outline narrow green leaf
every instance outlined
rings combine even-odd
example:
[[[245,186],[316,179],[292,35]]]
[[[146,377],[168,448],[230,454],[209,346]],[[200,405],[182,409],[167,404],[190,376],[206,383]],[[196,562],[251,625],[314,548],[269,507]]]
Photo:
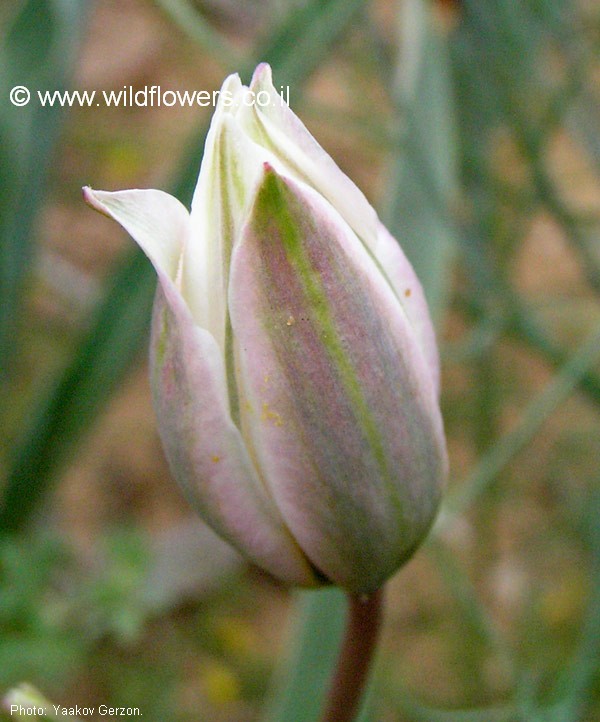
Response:
[[[333,588],[314,592],[300,593],[296,609],[296,628],[293,634],[290,648],[283,666],[277,671],[274,696],[264,719],[268,722],[315,722],[322,708],[344,629],[346,606],[345,594],[341,591]]]
[[[598,664],[600,657],[600,527],[598,520],[600,513],[600,493],[596,488],[587,506],[587,517],[585,521],[587,529],[587,541],[591,558],[591,594],[581,628],[578,645],[572,658],[556,681],[551,695],[555,700],[551,708],[553,716],[549,714],[545,717],[540,716],[539,720],[584,720],[593,687],[597,680]]]
[[[320,64],[334,42],[339,38],[359,9],[365,4],[365,0],[311,0],[302,7],[293,9],[289,14],[289,19],[264,42],[260,44],[261,50],[259,59],[269,62],[278,71],[274,74],[279,84],[287,84],[294,88]]]
[[[395,92],[398,122],[403,131],[402,142],[396,153],[388,186],[388,196],[385,206],[384,219],[411,261],[424,286],[434,317],[439,318],[446,303],[450,281],[449,266],[453,253],[455,226],[452,209],[456,206],[458,183],[458,169],[452,88],[445,37],[432,25],[429,5],[421,0],[405,0],[402,6],[402,42],[397,76],[398,82]]]
[[[529,443],[549,416],[573,391],[585,375],[597,364],[600,357],[600,327],[596,327],[543,391],[536,396],[526,408],[518,425],[495,443],[486,454],[481,457],[477,466],[464,482],[452,493],[448,496],[438,523],[438,530],[448,524],[488,489],[508,463]]]
[[[24,525],[47,487],[49,480],[90,425],[110,394],[121,380],[124,372],[138,352],[146,334],[156,280],[146,265],[146,258],[136,253],[117,271],[111,287],[92,324],[92,332],[85,337],[76,356],[47,397],[40,400],[23,438],[14,455],[5,486],[0,511],[0,528],[4,531],[16,531]]]
[[[502,294],[506,307],[501,314],[486,314],[485,305],[475,292],[467,299],[458,299],[459,308],[471,319],[478,322],[465,344],[446,347],[444,355],[454,363],[460,363],[476,356],[491,345],[502,333],[506,333],[511,337],[526,344],[555,370],[559,370],[568,360],[569,352],[555,339],[540,317],[511,288],[505,287]],[[577,388],[595,405],[600,406],[600,376],[591,370],[581,376]]]
[[[452,553],[440,538],[432,535],[426,545],[429,552],[436,563],[441,577],[450,590],[460,609],[465,622],[473,637],[482,641],[500,653],[509,668],[514,668],[513,654],[492,616],[479,598],[473,584]]]
[[[64,90],[70,74],[85,18],[87,3],[74,0],[27,0],[9,17],[7,26],[0,39],[0,173],[0,376],[8,374],[14,354],[24,286],[32,265],[34,224],[43,199],[46,180],[64,114],[61,107],[41,107],[35,98],[38,90]],[[9,99],[9,93],[16,86],[25,86],[33,97],[27,105],[16,106]]]
[[[513,706],[497,707],[490,707],[467,710],[448,710],[438,709],[421,704],[406,692],[402,691],[397,696],[397,705],[408,713],[410,722],[516,722],[517,718]]]
[[[217,59],[227,68],[238,68],[245,61],[231,43],[222,35],[211,27],[198,9],[188,0],[155,0],[155,2],[182,31],[201,46],[213,57]]]
[[[594,247],[594,241],[578,221],[576,216],[562,196],[546,164],[545,151],[552,136],[547,125],[547,118],[538,119],[532,111],[551,106],[552,126],[559,125],[571,104],[563,103],[552,107],[552,99],[548,100],[547,82],[538,81],[540,73],[529,69],[544,67],[534,41],[528,45],[514,22],[505,24],[501,38],[497,30],[497,11],[491,12],[491,4],[466,0],[463,27],[459,42],[455,43],[456,59],[465,75],[481,79],[474,87],[485,85],[488,96],[493,98],[496,125],[507,124],[520,152],[527,163],[537,199],[551,214],[565,233],[567,239],[579,257],[581,267],[591,288],[600,293],[600,262]],[[483,110],[486,104],[481,101],[475,110]],[[583,63],[574,72],[583,73],[585,67]],[[498,9],[508,3],[493,3]],[[553,22],[560,22],[558,16]]]

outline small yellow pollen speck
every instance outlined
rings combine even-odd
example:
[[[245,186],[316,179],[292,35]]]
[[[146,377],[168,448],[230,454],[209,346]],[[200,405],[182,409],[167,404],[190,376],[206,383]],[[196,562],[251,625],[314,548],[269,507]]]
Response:
[[[295,318],[291,315],[290,315],[287,320],[286,323],[287,326],[292,326],[295,322]]]
[[[261,419],[264,421],[272,421],[275,426],[282,426],[283,424],[280,414],[270,409],[267,402],[263,402],[262,409]]]
[[[218,463],[221,459],[221,457],[217,455],[213,455],[211,458],[211,461],[214,463]]]
[[[410,288],[407,288],[404,293],[405,297],[410,297],[412,292]]]
[[[265,374],[263,380],[266,385],[268,383],[270,379],[270,375],[269,374]]]

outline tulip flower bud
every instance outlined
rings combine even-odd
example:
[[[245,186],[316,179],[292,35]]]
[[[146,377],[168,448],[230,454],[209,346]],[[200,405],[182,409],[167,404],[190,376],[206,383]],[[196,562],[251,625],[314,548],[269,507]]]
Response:
[[[355,593],[372,593],[397,569],[423,540],[435,516],[446,471],[446,450],[439,405],[439,368],[435,337],[422,289],[401,248],[382,225],[364,196],[324,151],[276,93],[267,64],[259,65],[248,89],[234,75],[225,80],[207,139],[191,214],[175,198],[154,189],[107,192],[84,190],[89,204],[121,223],[153,262],[159,281],[154,307],[151,346],[151,380],[159,430],[173,474],[204,520],[244,555],[284,582],[306,586],[333,583]]]

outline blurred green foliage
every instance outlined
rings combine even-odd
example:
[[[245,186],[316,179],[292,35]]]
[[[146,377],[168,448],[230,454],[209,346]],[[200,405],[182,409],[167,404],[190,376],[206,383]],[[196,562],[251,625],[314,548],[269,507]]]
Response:
[[[102,547],[102,561],[88,571],[81,569],[62,539],[45,535],[29,536],[18,539],[3,539],[0,550],[0,573],[2,580],[0,623],[3,633],[0,649],[0,685],[4,688],[22,679],[35,679],[39,685],[55,684],[68,678],[85,660],[90,651],[99,640],[113,638],[124,644],[134,641],[140,634],[145,615],[140,589],[146,569],[147,557],[142,537],[136,534],[119,531],[107,537]]]
[[[3,10],[5,26],[0,47],[0,92],[2,99],[0,111],[0,273],[0,374],[2,378],[8,374],[15,347],[15,339],[24,299],[23,295],[34,253],[33,239],[36,216],[35,209],[41,204],[48,172],[54,157],[55,145],[65,113],[61,107],[41,107],[35,103],[22,107],[15,107],[7,100],[10,89],[17,85],[25,85],[33,92],[47,88],[50,84],[58,90],[65,89],[77,52],[87,4],[70,0],[56,0],[52,2],[31,0],[21,3],[10,3]]]
[[[277,84],[292,86],[292,103],[301,116],[333,128],[352,150],[339,162],[366,166],[385,221],[400,240],[421,277],[441,332],[445,378],[443,404],[451,450],[452,482],[447,501],[424,553],[391,587],[388,629],[372,690],[359,719],[437,722],[592,722],[600,717],[600,529],[598,414],[600,406],[600,86],[599,82],[600,10],[595,3],[554,0],[437,1],[275,0],[265,3],[141,0],[138,4],[181,43],[226,73],[239,69],[245,79],[258,59],[270,61]],[[156,614],[141,591],[151,563],[148,535],[120,528],[108,530],[88,567],[58,530],[51,494],[113,394],[139,360],[148,324],[155,278],[142,254],[133,251],[118,261],[85,328],[75,331],[66,323],[33,340],[42,325],[35,303],[45,212],[62,195],[73,196],[54,167],[85,149],[116,154],[129,129],[109,128],[105,137],[81,143],[87,120],[75,111],[11,106],[7,93],[17,83],[36,89],[69,87],[92,4],[75,0],[11,0],[0,7],[0,379],[4,404],[0,512],[0,689],[25,680],[65,703],[83,679],[83,694],[113,705],[140,706],[146,719],[315,720],[343,627],[344,600],[335,590],[300,595],[289,654],[272,676],[273,660],[251,636],[255,594],[277,607],[265,581],[238,577],[199,600]],[[197,128],[186,147],[170,188],[187,204],[194,187],[205,129]],[[45,365],[56,366],[56,356],[65,359],[64,369],[48,384]]]

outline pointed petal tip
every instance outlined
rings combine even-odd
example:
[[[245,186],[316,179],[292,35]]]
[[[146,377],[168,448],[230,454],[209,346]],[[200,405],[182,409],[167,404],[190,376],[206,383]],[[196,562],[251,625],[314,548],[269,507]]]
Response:
[[[277,170],[272,162],[268,161],[262,161],[263,174],[259,178],[257,189],[258,194],[263,188],[266,193],[268,188],[272,189],[281,187],[285,187],[290,185],[288,179]]]
[[[82,186],[82,192],[83,198],[87,205],[88,205],[95,210],[106,215],[106,211],[103,206],[99,201],[96,196],[94,190],[89,186]]]
[[[240,76],[238,72],[234,72],[236,73],[232,73],[226,77],[222,84],[222,89],[224,90],[226,89],[231,90],[231,86],[242,87],[242,84]]]
[[[108,218],[118,220],[111,211],[105,202],[111,195],[115,195],[120,192],[113,193],[109,191],[100,191],[92,189],[90,186],[83,186],[82,191],[83,199],[88,206]]]
[[[265,84],[272,84],[272,71],[271,67],[268,63],[264,61],[258,64],[253,74],[250,88],[256,85]]]
[[[162,191],[151,189],[133,189],[113,192],[105,191],[96,191],[86,186],[83,190],[84,200],[94,209],[118,222],[133,238],[152,262],[160,278],[168,278],[175,283],[180,258],[190,232],[188,211],[178,199]]]

